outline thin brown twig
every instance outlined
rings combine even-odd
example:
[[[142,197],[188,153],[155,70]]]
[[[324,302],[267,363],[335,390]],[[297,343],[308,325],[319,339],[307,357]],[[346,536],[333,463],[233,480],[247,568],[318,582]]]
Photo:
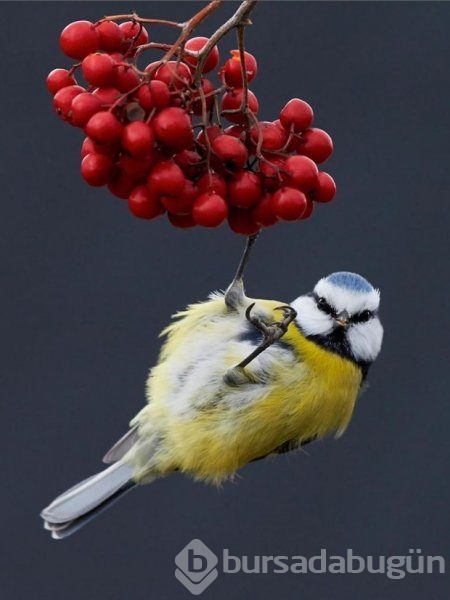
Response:
[[[203,133],[205,138],[206,152],[206,159],[207,169],[209,180],[209,188],[212,184],[211,167],[210,165],[212,149],[211,148],[211,142],[209,138],[208,131],[207,112],[206,99],[203,88],[200,86],[199,90],[198,90],[200,97],[202,108],[202,113]]]
[[[144,51],[154,49],[168,51],[172,48],[172,44],[169,44],[157,42],[148,42],[150,43],[143,44],[137,47],[136,52],[136,57]],[[183,55],[189,56],[193,58],[197,58],[198,52],[185,49],[183,49]],[[175,53],[180,55],[180,49],[177,48]]]
[[[175,27],[181,29],[185,26],[185,23],[178,23],[173,21],[160,19],[144,18],[140,17],[137,13],[134,12],[130,14],[121,14],[109,16],[105,16],[101,21],[109,21],[130,20],[134,21],[138,23],[159,25]]]
[[[221,119],[219,103],[218,95],[216,94],[214,97],[214,109],[217,121],[218,124],[221,129],[223,129]]]
[[[241,69],[243,94],[241,106],[241,109],[245,116],[246,120],[246,125],[245,129],[246,133],[246,143],[250,144],[250,122],[248,98],[248,80],[245,62],[245,25],[239,24],[237,28],[238,45]]]

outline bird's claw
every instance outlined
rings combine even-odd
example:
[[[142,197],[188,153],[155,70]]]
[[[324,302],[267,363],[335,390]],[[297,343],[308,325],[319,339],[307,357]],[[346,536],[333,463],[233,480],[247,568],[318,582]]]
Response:
[[[263,343],[267,343],[270,345],[282,337],[287,331],[290,324],[297,316],[297,312],[289,305],[283,305],[275,308],[274,310],[278,310],[283,312],[283,320],[270,323],[266,323],[261,318],[253,316],[251,313],[256,303],[252,303],[247,307],[245,315],[248,321],[260,331],[263,333],[264,338]]]
[[[290,324],[295,318],[297,314],[295,310],[289,305],[283,305],[275,308],[275,310],[279,310],[283,312],[283,320],[271,323],[267,323],[259,317],[253,316],[252,311],[256,303],[251,303],[247,308],[245,314],[247,320],[258,330],[263,334],[262,340],[258,347],[248,356],[235,367],[227,372],[224,378],[226,383],[233,385],[238,385],[249,379],[249,374],[245,373],[244,369],[247,365],[264,351],[281,338],[287,331]]]
[[[289,326],[295,319],[297,315],[297,311],[293,307],[289,305],[283,305],[278,307],[273,310],[278,310],[283,312],[283,320],[280,322],[278,324],[285,334]]]

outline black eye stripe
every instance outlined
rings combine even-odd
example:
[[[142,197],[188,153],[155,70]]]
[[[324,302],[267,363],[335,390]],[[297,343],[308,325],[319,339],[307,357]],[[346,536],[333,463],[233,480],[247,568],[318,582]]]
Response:
[[[361,312],[352,316],[351,321],[354,323],[363,323],[369,321],[374,315],[375,314],[371,311],[369,310],[365,310]]]
[[[335,309],[327,302],[325,298],[320,296],[317,293],[313,292],[307,295],[313,297],[319,310],[327,314],[334,316],[336,315]],[[373,317],[377,316],[378,312],[376,309],[372,311],[367,309],[351,316],[350,321],[352,323],[363,323],[368,321]]]
[[[316,302],[317,306],[320,310],[326,314],[330,315],[334,315],[335,313],[334,309],[330,306],[328,302],[322,297],[316,297]]]

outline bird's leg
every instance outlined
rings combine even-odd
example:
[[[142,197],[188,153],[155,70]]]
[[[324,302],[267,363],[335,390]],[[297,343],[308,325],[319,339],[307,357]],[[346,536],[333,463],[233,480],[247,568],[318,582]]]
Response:
[[[281,338],[287,331],[290,324],[296,317],[297,313],[291,306],[287,305],[276,307],[275,310],[279,310],[283,312],[283,317],[281,321],[271,323],[267,323],[259,317],[253,316],[251,313],[256,303],[252,303],[246,310],[246,318],[252,325],[262,333],[262,341],[246,358],[233,368],[229,369],[225,376],[225,382],[232,385],[237,385],[243,383],[253,382],[255,378],[245,372],[245,367],[265,350]]]
[[[236,310],[243,304],[244,296],[243,275],[248,262],[251,250],[258,236],[258,233],[247,238],[245,249],[237,269],[234,279],[226,291],[224,298],[226,306],[232,310]]]

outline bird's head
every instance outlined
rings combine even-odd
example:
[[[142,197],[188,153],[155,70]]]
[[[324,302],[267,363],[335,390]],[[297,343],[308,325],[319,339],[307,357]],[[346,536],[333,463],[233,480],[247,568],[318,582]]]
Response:
[[[362,363],[369,364],[375,360],[381,348],[383,333],[383,329],[378,316],[380,297],[379,291],[360,275],[349,272],[336,272],[320,280],[312,292],[296,299],[292,304],[297,312],[296,322],[306,337],[315,341],[325,347]]]

